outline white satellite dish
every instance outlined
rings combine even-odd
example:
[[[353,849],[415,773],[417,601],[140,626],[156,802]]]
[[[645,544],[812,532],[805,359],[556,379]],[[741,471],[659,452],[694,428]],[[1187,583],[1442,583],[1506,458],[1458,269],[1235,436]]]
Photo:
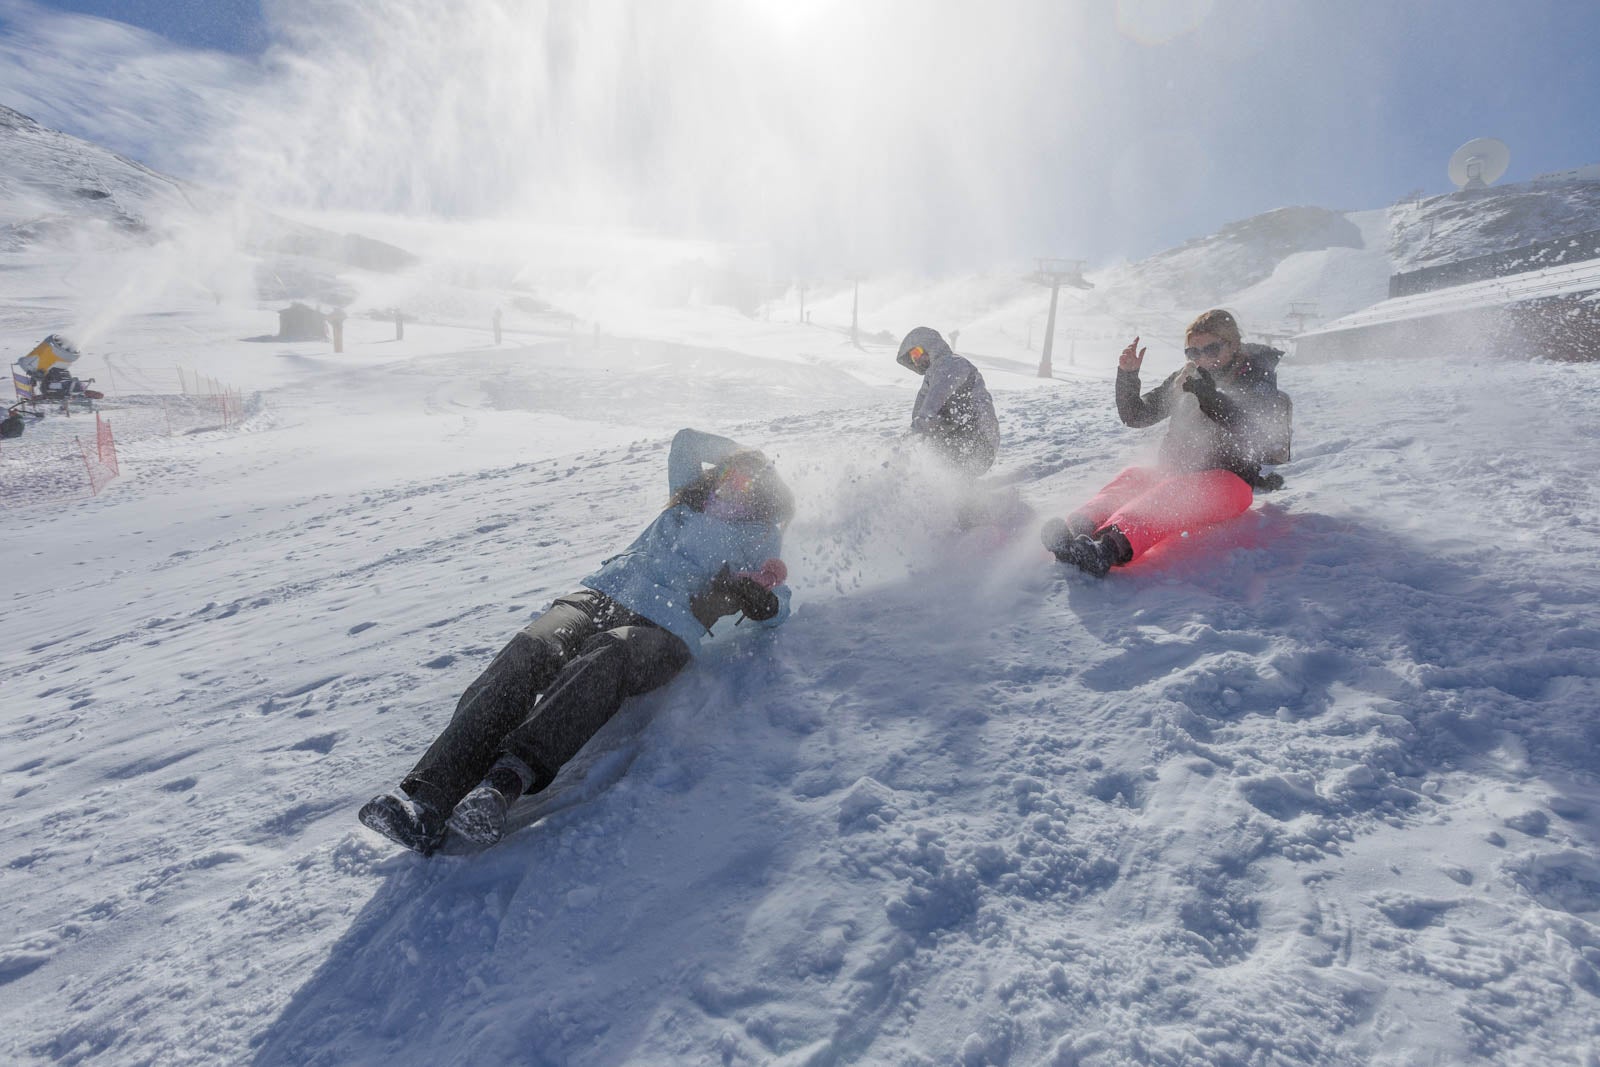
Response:
[[[1508,147],[1500,140],[1493,138],[1476,138],[1459,147],[1452,156],[1448,165],[1448,177],[1460,189],[1482,189],[1502,177],[1508,167],[1510,156]]]

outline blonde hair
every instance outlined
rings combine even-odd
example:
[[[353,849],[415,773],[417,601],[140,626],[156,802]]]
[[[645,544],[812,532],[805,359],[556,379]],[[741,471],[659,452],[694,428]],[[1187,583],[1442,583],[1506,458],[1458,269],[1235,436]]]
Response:
[[[1197,334],[1209,334],[1237,344],[1241,343],[1241,332],[1234,317],[1229,311],[1222,309],[1212,309],[1202,313],[1186,328],[1185,340]]]

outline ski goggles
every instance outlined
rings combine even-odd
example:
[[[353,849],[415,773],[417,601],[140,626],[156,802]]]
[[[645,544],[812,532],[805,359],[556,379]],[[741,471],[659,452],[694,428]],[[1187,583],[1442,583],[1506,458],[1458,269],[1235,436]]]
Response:
[[[722,475],[717,484],[716,493],[721,496],[746,497],[753,493],[756,483],[756,476],[754,472],[744,467],[729,467]]]
[[[1221,339],[1200,347],[1185,347],[1184,352],[1187,359],[1196,360],[1203,358],[1213,358],[1219,355],[1229,342]]]
[[[928,354],[925,348],[921,346],[915,346],[905,352],[905,356],[908,361],[914,363],[920,362],[926,358]]]
[[[724,497],[753,495],[761,490],[764,479],[774,471],[770,460],[760,453],[752,451],[743,454],[723,467],[716,483],[716,493]]]

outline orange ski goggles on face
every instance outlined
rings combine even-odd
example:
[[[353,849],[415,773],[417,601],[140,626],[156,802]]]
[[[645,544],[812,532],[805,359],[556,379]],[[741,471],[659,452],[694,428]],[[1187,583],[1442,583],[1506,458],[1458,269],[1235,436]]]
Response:
[[[752,494],[755,484],[755,473],[743,467],[731,466],[724,471],[717,484],[718,495],[740,497],[747,497]]]
[[[920,346],[914,346],[905,353],[908,360],[913,363],[919,363],[929,357],[924,347]]]

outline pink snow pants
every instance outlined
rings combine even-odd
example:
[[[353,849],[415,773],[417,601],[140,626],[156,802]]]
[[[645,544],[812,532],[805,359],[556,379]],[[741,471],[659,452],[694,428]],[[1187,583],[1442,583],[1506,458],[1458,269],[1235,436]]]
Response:
[[[1163,540],[1178,533],[1227,520],[1244,512],[1252,505],[1253,490],[1241,477],[1225,470],[1172,473],[1151,468],[1128,467],[1073,514],[1092,523],[1096,531],[1114,524],[1130,542],[1135,560]]]

